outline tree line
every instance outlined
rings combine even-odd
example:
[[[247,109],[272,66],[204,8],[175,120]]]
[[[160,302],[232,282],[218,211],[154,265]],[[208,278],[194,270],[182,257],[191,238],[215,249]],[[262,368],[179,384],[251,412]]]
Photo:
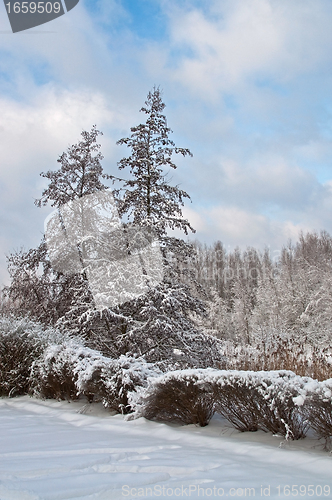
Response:
[[[205,330],[225,340],[233,340],[242,344],[254,345],[258,343],[271,344],[278,337],[296,338],[303,342],[324,346],[331,345],[332,309],[332,237],[325,230],[319,233],[313,232],[299,235],[299,240],[295,243],[290,242],[282,248],[279,255],[273,257],[267,248],[263,253],[254,248],[248,248],[242,251],[238,248],[228,253],[220,241],[209,247],[196,243],[195,247],[196,251],[192,264],[199,282],[209,291],[208,314],[206,319],[197,321]]]

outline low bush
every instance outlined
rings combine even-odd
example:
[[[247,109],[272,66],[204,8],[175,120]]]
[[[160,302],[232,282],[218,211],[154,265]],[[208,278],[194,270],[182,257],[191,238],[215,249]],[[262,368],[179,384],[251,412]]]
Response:
[[[255,431],[259,429],[283,435],[287,439],[298,439],[305,436],[308,424],[299,407],[294,401],[304,386],[311,379],[305,379],[297,376],[293,373],[285,371],[261,372],[248,372],[205,369],[199,370],[186,370],[170,372],[160,377],[150,379],[147,388],[140,391],[134,395],[131,404],[135,409],[135,416],[143,416],[150,420],[154,420],[187,424],[207,425],[215,412],[219,413],[233,424],[239,431]]]
[[[133,411],[128,398],[129,393],[135,393],[139,387],[146,387],[148,378],[155,376],[160,373],[153,366],[141,358],[121,355],[118,359],[105,358],[99,364],[95,364],[92,370],[77,370],[78,378],[77,383],[78,391],[86,395],[93,394],[95,400],[102,401],[104,406],[123,414],[127,414]]]
[[[295,403],[301,408],[303,413],[306,417],[309,425],[314,431],[319,439],[321,438],[325,440],[325,449],[332,450],[332,379],[328,380],[319,382],[315,381],[307,383],[299,396],[295,399]]]
[[[213,383],[216,411],[226,418],[240,431],[255,431],[259,429],[282,435],[287,439],[299,439],[304,437],[307,431],[308,425],[299,408],[295,403],[294,399],[309,379],[302,378],[289,371],[249,372],[226,371]]]
[[[16,396],[26,394],[29,389],[29,378],[32,364],[40,355],[45,347],[49,342],[58,341],[63,336],[60,332],[53,328],[48,328],[36,322],[26,319],[20,319],[3,314],[0,318],[0,396]]]
[[[40,358],[33,364],[30,381],[32,393],[40,397],[62,399],[76,399],[82,395],[86,396],[90,402],[95,401],[101,401],[104,406],[122,413],[129,413],[131,409],[128,399],[128,391],[134,392],[137,387],[146,385],[147,378],[156,372],[152,370],[150,365],[140,358],[121,356],[116,360],[104,356],[97,351],[85,347],[81,344],[72,341],[59,345],[49,346]]]
[[[261,416],[258,410],[264,406],[264,399],[262,395],[259,391],[255,383],[248,377],[242,377],[237,373],[232,376],[230,372],[223,375],[212,384],[216,411],[222,416],[232,423],[235,428],[241,431],[256,431],[263,426],[260,425]]]
[[[214,412],[214,405],[213,396],[210,385],[204,383],[205,370],[191,370],[187,370],[170,372],[163,376],[151,380],[147,389],[141,393],[136,402],[135,408],[137,416],[143,416],[149,420],[153,420],[169,422],[176,422],[184,424],[197,424],[201,426],[206,426],[212,417]]]
[[[48,399],[72,400],[79,398],[79,393],[76,385],[78,376],[75,372],[78,363],[85,359],[87,349],[75,342],[69,342],[61,345],[52,345],[47,347],[38,360],[33,363],[30,378],[30,391],[32,395]]]

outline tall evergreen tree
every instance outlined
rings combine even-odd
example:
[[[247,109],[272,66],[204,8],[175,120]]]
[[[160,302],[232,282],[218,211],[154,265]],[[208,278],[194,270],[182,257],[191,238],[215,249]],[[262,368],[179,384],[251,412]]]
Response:
[[[119,212],[121,216],[125,214],[130,217],[135,225],[143,225],[152,226],[160,236],[165,236],[168,228],[182,230],[187,234],[189,230],[194,231],[189,222],[182,217],[181,207],[184,203],[184,199],[190,199],[189,195],[177,186],[172,186],[168,183],[166,168],[177,169],[172,159],[173,154],[180,154],[184,156],[193,156],[189,149],[176,147],[174,143],[169,137],[171,130],[167,124],[166,116],[162,114],[165,106],[162,100],[161,90],[155,87],[148,94],[145,104],[140,111],[147,115],[146,122],[131,128],[131,136],[119,140],[117,144],[126,146],[132,150],[130,156],[122,159],[118,165],[120,170],[128,169],[132,178],[123,182],[123,186],[117,193],[124,192],[123,196],[119,200]]]
[[[177,186],[173,186],[168,182],[166,169],[173,169],[177,168],[172,159],[172,154],[192,155],[189,149],[176,147],[174,143],[169,137],[171,130],[163,113],[165,105],[159,88],[154,87],[148,94],[145,104],[140,111],[146,115],[146,121],[131,129],[131,136],[119,140],[117,144],[126,145],[131,151],[130,156],[122,159],[118,165],[120,170],[127,169],[130,175],[129,180],[122,180],[123,187],[115,191],[118,200],[119,212],[136,226],[152,228],[159,237],[164,257],[164,280],[158,285],[120,309],[136,322],[126,331],[127,347],[137,352],[148,360],[168,367],[209,366],[218,365],[221,361],[217,346],[218,341],[199,332],[191,319],[191,313],[204,314],[204,305],[193,286],[195,282],[194,276],[188,276],[189,271],[187,264],[194,251],[193,245],[187,244],[181,239],[169,237],[166,230],[180,229],[186,234],[194,230],[188,221],[182,217],[182,207],[185,199],[190,199],[189,195]]]

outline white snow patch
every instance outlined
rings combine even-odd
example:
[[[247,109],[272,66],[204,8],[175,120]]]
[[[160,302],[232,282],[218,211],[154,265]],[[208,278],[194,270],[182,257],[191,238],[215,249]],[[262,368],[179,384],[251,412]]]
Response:
[[[262,497],[264,488],[271,498],[283,498],[284,485],[300,485],[316,487],[329,485],[332,491],[332,459],[311,436],[298,442],[288,442],[280,449],[280,438],[259,431],[254,433],[239,433],[217,415],[207,427],[167,425],[148,421],[143,418],[126,422],[121,415],[112,416],[100,405],[87,405],[82,401],[68,403],[51,400],[43,401],[25,396],[13,399],[0,399],[1,424],[0,431],[0,500],[41,500],[86,499],[111,500],[141,498],[189,498],[205,497],[220,498],[223,490],[225,497],[251,496]],[[301,498],[314,498],[309,493]]]

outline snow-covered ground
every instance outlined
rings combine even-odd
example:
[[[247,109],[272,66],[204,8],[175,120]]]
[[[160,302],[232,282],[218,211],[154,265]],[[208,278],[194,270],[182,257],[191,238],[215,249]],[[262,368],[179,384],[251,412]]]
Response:
[[[302,441],[283,443],[282,438],[261,432],[241,433],[216,416],[206,428],[199,428],[192,425],[184,427],[151,422],[142,418],[132,421],[125,421],[121,415],[112,416],[99,405],[85,405],[83,401],[73,402],[42,401],[25,397],[11,399],[0,399],[0,500],[102,499],[107,500],[142,498],[240,498],[244,497],[295,498],[332,498],[332,456],[324,451],[318,441],[309,437]]]

